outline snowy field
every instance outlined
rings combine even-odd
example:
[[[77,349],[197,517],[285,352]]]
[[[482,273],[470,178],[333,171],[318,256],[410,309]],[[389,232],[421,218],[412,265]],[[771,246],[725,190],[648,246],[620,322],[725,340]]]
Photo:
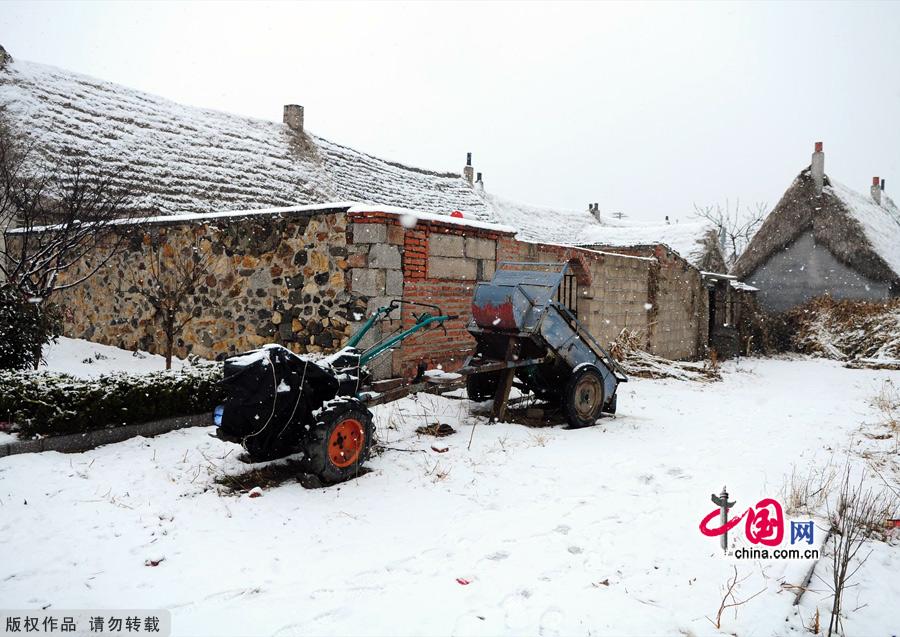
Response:
[[[65,373],[81,378],[89,378],[118,373],[132,373],[137,374],[165,370],[165,360],[163,356],[141,351],[133,352],[80,339],[61,337],[56,342],[44,346],[41,370]],[[173,357],[172,368],[177,369],[183,365],[183,361]]]
[[[896,457],[884,454],[895,442],[867,437],[880,418],[872,400],[897,372],[846,369],[828,360],[780,359],[727,363],[721,383],[635,380],[620,387],[619,414],[588,430],[487,423],[469,401],[423,396],[375,408],[384,453],[370,461],[371,472],[345,485],[309,491],[293,480],[264,489],[261,497],[231,494],[214,482],[218,476],[246,472],[237,447],[210,437],[211,427],[181,430],[151,439],[135,439],[75,455],[48,453],[0,458],[0,597],[5,608],[171,608],[175,635],[802,635],[819,605],[826,627],[830,602],[827,589],[816,580],[797,611],[790,586],[802,583],[809,561],[737,561],[721,556],[717,539],[700,535],[698,521],[713,509],[709,494],[725,484],[740,508],[766,497],[781,498],[786,476],[850,456],[887,458],[881,469],[896,485]],[[900,541],[879,543],[845,595],[847,635],[888,635],[900,633]],[[721,633],[711,623],[734,565],[742,578],[737,599],[763,592],[723,618]],[[440,440],[415,434],[417,425],[448,423],[458,432]],[[465,448],[477,421],[471,451]]]

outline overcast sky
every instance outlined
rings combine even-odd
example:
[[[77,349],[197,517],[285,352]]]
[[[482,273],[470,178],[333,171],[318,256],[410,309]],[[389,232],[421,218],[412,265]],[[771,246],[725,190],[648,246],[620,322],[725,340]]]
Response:
[[[578,209],[598,201],[603,212],[623,211],[633,220],[660,221],[666,215],[688,219],[694,206],[736,199],[774,206],[795,175],[808,164],[814,141],[824,140],[828,175],[863,192],[876,174],[885,178],[888,192],[900,188],[900,3],[758,4],[418,3],[186,4],[0,2],[0,43],[15,57],[67,68],[190,104],[279,121],[283,103],[304,104],[308,131],[378,156],[426,168],[460,171],[468,150],[491,192],[527,203]]]

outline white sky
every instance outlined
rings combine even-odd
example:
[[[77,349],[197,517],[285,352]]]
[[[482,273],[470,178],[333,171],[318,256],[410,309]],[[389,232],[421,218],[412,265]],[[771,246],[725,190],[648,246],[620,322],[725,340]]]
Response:
[[[696,204],[732,201],[776,203],[795,175],[808,164],[814,141],[825,141],[826,171],[837,180],[866,193],[873,174],[886,178],[887,191],[900,190],[900,3],[850,4],[650,4],[478,3],[183,4],[0,2],[0,43],[15,57],[55,65],[148,91],[180,102],[279,121],[283,103],[303,103],[309,131],[372,154],[425,168],[459,171],[470,150],[490,192],[531,204],[579,208],[596,201],[604,212],[624,211],[633,220],[661,221],[664,215],[688,218]]]

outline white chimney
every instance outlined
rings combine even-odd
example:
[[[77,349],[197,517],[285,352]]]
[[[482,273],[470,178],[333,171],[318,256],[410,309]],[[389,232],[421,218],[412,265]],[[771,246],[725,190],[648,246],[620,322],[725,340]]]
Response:
[[[815,142],[815,150],[812,155],[811,166],[811,174],[813,181],[816,195],[821,195],[823,190],[824,182],[824,163],[823,142]]]
[[[298,133],[303,133],[304,125],[304,110],[303,106],[294,104],[289,104],[284,106],[283,117],[283,123],[287,124],[292,130]]]
[[[872,184],[870,191],[873,200],[880,206],[882,202],[882,182],[878,176],[873,177]]]
[[[464,168],[463,175],[466,181],[471,185],[473,185],[474,177],[474,170],[472,164],[472,153],[468,151],[467,156],[466,164]]]
[[[478,172],[477,175],[475,183],[476,188],[477,188],[482,191],[484,190],[484,185],[481,172]]]
[[[589,203],[589,211],[592,215],[598,222],[602,223],[602,220],[599,207],[599,203]]]

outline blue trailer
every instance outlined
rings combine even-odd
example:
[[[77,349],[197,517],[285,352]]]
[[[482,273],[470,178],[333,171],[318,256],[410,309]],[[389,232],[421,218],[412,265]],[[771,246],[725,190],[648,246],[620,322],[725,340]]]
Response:
[[[468,398],[478,401],[494,398],[494,418],[503,418],[511,387],[515,384],[540,399],[560,406],[573,428],[593,425],[602,413],[615,413],[617,384],[628,381],[624,371],[577,318],[571,309],[573,289],[563,290],[568,272],[568,263],[500,262],[490,282],[478,283],[472,303],[472,317],[467,328],[476,341],[476,351],[460,371],[466,378]]]

